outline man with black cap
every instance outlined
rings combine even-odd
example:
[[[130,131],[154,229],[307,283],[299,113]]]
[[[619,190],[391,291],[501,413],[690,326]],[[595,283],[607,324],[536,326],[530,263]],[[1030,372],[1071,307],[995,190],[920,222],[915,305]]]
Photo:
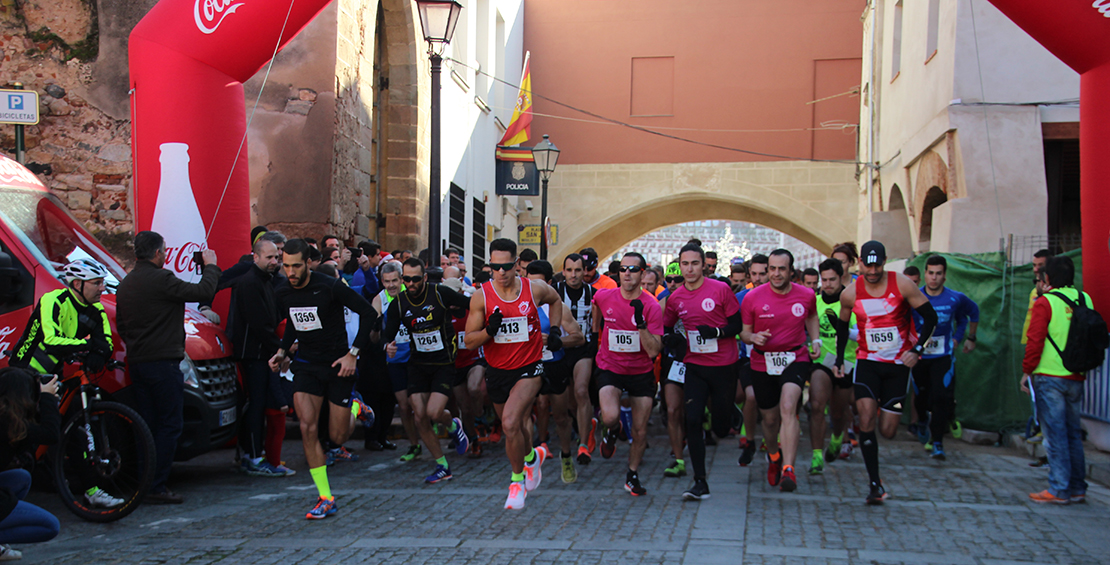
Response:
[[[860,276],[841,293],[840,317],[837,326],[837,347],[833,370],[835,378],[845,378],[844,357],[849,338],[849,320],[855,314],[859,330],[855,384],[856,407],[860,417],[859,442],[870,480],[870,489],[866,502],[873,505],[881,504],[888,496],[880,481],[876,427],[888,440],[895,436],[906,394],[910,370],[918,361],[937,324],[937,315],[929,301],[909,278],[894,271],[885,271],[886,252],[883,244],[877,241],[869,241],[862,246],[860,257]],[[912,307],[923,319],[918,336],[911,314]]]
[[[618,286],[612,278],[604,276],[602,273],[598,272],[599,257],[596,251],[592,248],[588,247],[581,250],[579,254],[583,259],[583,266],[585,270],[585,274],[584,278],[585,282],[596,290],[608,288],[617,288]]]

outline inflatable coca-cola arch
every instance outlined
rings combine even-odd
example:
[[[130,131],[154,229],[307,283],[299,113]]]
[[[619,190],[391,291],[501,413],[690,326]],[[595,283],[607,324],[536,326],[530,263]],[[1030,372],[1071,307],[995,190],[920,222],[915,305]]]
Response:
[[[254,75],[328,4],[330,0],[160,0],[129,34],[129,57],[135,223],[137,231],[152,229],[166,236],[167,266],[187,280],[193,279],[191,253],[206,246],[216,251],[221,263],[227,266],[249,248],[250,220],[246,110],[242,83]]]
[[[995,6],[1058,58],[1081,75],[1080,120],[1081,209],[1084,286],[1102,315],[1110,320],[1110,195],[1105,191],[1110,179],[1110,69],[1110,0],[990,0]]]

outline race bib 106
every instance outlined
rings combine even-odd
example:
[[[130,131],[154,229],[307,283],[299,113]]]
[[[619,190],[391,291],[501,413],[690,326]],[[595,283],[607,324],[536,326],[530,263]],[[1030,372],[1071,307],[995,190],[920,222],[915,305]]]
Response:
[[[498,332],[494,338],[494,342],[499,344],[520,343],[528,341],[528,323],[527,318],[523,316],[507,318],[503,319]]]
[[[317,307],[291,307],[289,310],[289,318],[297,332],[304,332],[322,329],[322,324],[318,315]]]
[[[793,363],[796,357],[795,352],[765,352],[764,356],[766,368],[768,374],[774,376],[782,375],[786,367]]]

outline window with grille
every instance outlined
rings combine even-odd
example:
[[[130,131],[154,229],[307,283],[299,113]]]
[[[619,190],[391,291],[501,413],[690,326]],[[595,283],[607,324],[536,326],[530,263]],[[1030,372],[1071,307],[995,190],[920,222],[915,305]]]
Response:
[[[470,255],[471,272],[477,272],[485,262],[486,258],[486,233],[485,204],[481,199],[473,198],[472,223],[473,228],[472,237],[472,249]]]
[[[450,247],[461,250],[465,249],[465,190],[451,182],[449,200],[449,225],[448,242]]]

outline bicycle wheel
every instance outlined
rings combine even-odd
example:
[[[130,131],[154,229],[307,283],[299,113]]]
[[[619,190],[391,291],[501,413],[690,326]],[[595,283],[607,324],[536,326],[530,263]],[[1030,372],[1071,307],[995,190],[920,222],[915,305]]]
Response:
[[[155,444],[151,433],[142,418],[131,408],[115,402],[99,401],[91,404],[87,412],[77,411],[67,419],[62,429],[61,441],[53,450],[53,473],[58,492],[65,506],[80,518],[95,522],[108,522],[121,519],[135,510],[149,491],[155,472]],[[86,494],[91,488],[98,488],[112,497],[124,501],[108,506],[91,504]],[[86,412],[88,416],[88,429],[86,430]]]

